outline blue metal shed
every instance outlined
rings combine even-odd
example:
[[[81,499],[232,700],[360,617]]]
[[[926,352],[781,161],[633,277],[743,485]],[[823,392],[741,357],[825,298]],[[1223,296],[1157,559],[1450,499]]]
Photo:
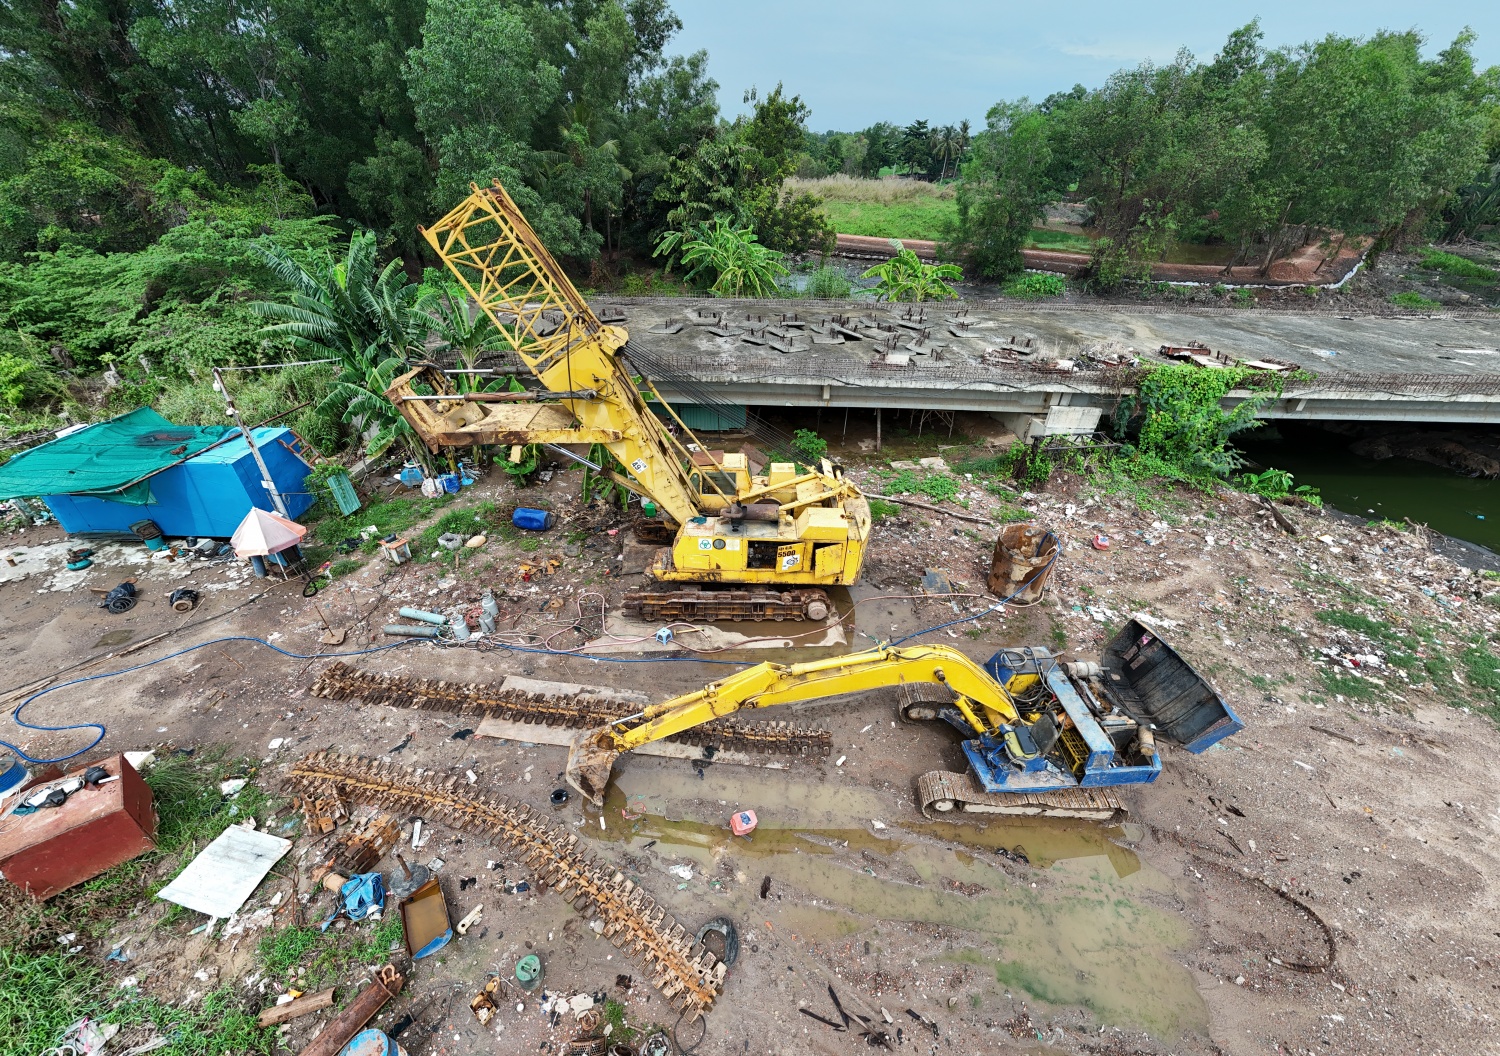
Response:
[[[229,538],[252,506],[274,510],[251,452],[243,437],[236,437],[176,465],[164,469],[149,478],[150,498],[145,504],[126,503],[88,495],[56,494],[41,496],[68,533],[127,532],[131,524],[147,518],[155,522],[166,536]],[[254,440],[294,520],[313,506],[314,498],[304,484],[312,466],[303,458],[303,444],[289,428],[268,425],[253,431]]]

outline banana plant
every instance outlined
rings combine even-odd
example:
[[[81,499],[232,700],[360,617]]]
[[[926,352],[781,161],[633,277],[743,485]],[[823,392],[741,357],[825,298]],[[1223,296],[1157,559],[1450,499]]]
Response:
[[[249,308],[269,322],[259,333],[272,342],[283,342],[302,356],[336,359],[340,372],[318,410],[339,413],[341,420],[365,438],[368,453],[378,455],[399,442],[419,458],[424,452],[407,423],[383,393],[393,379],[405,370],[409,359],[420,356],[428,330],[428,318],[416,308],[418,286],[410,283],[398,259],[378,270],[376,238],[371,232],[354,232],[341,260],[326,252],[301,263],[273,241],[260,241],[253,246],[273,273],[291,289],[287,302],[254,302]]]
[[[891,244],[898,251],[891,260],[875,266],[863,273],[862,278],[876,278],[878,283],[873,288],[878,300],[912,302],[957,298],[957,292],[943,280],[957,280],[962,278],[962,268],[953,264],[929,264],[922,261],[899,240],[892,239]]]
[[[789,274],[781,253],[760,244],[753,229],[748,226],[741,227],[720,214],[709,224],[688,232],[669,232],[658,241],[654,255],[677,252],[684,266],[690,268],[685,276],[688,281],[700,281],[711,276],[713,281],[708,289],[718,297],[767,297],[779,295],[778,279]]]

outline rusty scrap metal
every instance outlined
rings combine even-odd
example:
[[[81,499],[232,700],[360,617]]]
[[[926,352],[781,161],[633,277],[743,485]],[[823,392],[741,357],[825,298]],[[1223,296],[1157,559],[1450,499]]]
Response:
[[[560,893],[587,918],[599,918],[604,938],[637,957],[646,967],[656,987],[672,1006],[696,1019],[710,1009],[722,990],[726,968],[642,889],[620,872],[581,850],[578,836],[554,827],[533,814],[529,806],[471,792],[460,777],[425,774],[376,760],[327,752],[309,754],[292,768],[287,783],[304,791],[323,790],[401,814],[420,813],[468,831],[483,832],[506,843],[549,888]]]
[[[308,690],[311,696],[461,714],[473,714],[530,724],[586,729],[607,725],[632,713],[638,707],[627,701],[589,694],[556,695],[503,689],[497,684],[451,682],[363,672],[338,661],[328,667]],[[672,743],[744,753],[826,757],[832,752],[829,731],[800,728],[786,723],[749,723],[726,717],[670,737]]]
[[[371,985],[365,988],[332,1020],[316,1036],[301,1052],[300,1056],[336,1056],[361,1028],[365,1026],[385,1004],[398,995],[404,986],[405,979],[392,965],[386,964],[372,979]]]

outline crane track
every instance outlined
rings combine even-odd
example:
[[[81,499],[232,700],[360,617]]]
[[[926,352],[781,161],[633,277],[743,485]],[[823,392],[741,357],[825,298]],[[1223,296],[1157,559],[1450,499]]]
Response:
[[[365,703],[484,716],[545,726],[592,729],[631,715],[637,706],[602,694],[583,693],[560,695],[520,691],[489,683],[465,683],[380,674],[358,670],[340,661],[328,666],[308,690],[312,696],[336,700],[361,700]],[[783,722],[748,723],[726,718],[715,720],[669,738],[671,742],[716,750],[823,758],[831,754],[831,737],[828,731],[799,728]]]
[[[534,814],[529,806],[470,792],[457,778],[425,773],[371,759],[325,751],[309,754],[292,767],[286,781],[305,795],[331,795],[401,813],[420,812],[464,830],[483,833],[503,841],[531,867],[546,885],[563,895],[586,919],[603,921],[601,934],[617,947],[637,957],[652,976],[652,982],[672,1006],[695,1019],[709,1011],[722,990],[726,967],[646,892],[621,873],[579,848],[579,836],[553,827]]]

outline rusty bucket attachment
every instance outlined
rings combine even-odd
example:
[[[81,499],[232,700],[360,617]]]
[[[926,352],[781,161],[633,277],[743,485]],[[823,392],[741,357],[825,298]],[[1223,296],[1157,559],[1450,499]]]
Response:
[[[620,753],[614,746],[613,735],[609,726],[582,732],[575,737],[570,745],[565,774],[566,782],[595,805],[602,807],[612,772],[613,763]]]
[[[990,591],[1006,601],[1019,604],[1030,604],[1040,599],[1056,562],[1059,544],[1054,534],[1036,525],[1012,524],[1003,528],[996,543],[988,583]]]

